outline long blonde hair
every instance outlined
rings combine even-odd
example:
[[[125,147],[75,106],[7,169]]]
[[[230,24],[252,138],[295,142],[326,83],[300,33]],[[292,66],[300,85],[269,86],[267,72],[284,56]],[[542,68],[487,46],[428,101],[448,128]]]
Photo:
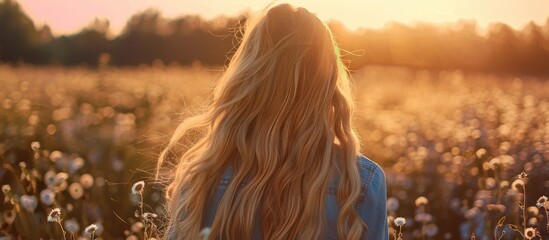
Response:
[[[179,125],[169,143],[159,157],[158,170],[174,152],[180,152],[167,189],[168,230],[185,239],[196,239],[201,229],[206,205],[213,195],[227,167],[232,166],[234,170],[231,180],[219,204],[211,229],[211,238],[230,239],[250,239],[254,225],[260,228],[263,239],[318,239],[326,227],[325,212],[325,199],[329,185],[336,176],[339,180],[337,198],[340,205],[337,227],[340,239],[358,239],[366,232],[366,225],[354,208],[361,192],[361,182],[357,164],[357,158],[360,150],[359,139],[353,128],[352,119],[354,106],[348,73],[340,58],[339,50],[328,27],[313,14],[302,8],[295,8],[288,4],[282,4],[264,11],[260,16],[248,21],[241,43],[215,88],[211,102],[204,112],[186,119]]]

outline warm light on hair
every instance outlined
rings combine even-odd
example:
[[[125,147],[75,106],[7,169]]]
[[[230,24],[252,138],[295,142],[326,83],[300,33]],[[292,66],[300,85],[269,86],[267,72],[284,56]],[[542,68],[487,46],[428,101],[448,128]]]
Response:
[[[348,73],[340,59],[339,52],[329,28],[313,14],[302,8],[295,8],[285,3],[271,8],[248,22],[240,45],[214,90],[212,102],[202,113],[186,119],[180,124],[165,150],[161,154],[158,165],[159,170],[169,155],[181,152],[167,190],[169,220],[168,229],[176,232],[178,237],[196,240],[202,227],[204,210],[220,182],[223,174],[228,166],[234,166],[233,176],[219,205],[211,230],[210,239],[250,239],[254,227],[260,227],[263,239],[319,239],[325,227],[325,199],[328,188],[335,176],[339,176],[337,195],[340,206],[337,228],[341,239],[358,239],[366,232],[366,226],[354,208],[361,190],[361,181],[358,170],[357,161],[360,149],[358,137],[353,127],[352,120],[354,106]]]

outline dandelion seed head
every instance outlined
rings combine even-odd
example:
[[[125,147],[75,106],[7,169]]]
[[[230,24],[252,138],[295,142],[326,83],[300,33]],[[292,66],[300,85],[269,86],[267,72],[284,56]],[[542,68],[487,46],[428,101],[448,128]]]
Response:
[[[63,191],[68,187],[67,180],[69,177],[70,176],[66,173],[64,172],[60,172],[56,174],[53,186],[51,187],[57,192]]]
[[[79,157],[77,157],[69,162],[69,168],[68,166],[69,172],[73,173],[75,172],[84,166],[85,162],[83,158]]]
[[[539,223],[538,222],[537,218],[533,217],[532,217],[528,219],[528,225],[531,226],[535,226]]]
[[[390,211],[397,211],[399,207],[399,203],[398,199],[394,198],[395,197],[391,197],[387,199],[387,210]]]
[[[503,189],[509,187],[509,182],[505,180],[503,181],[501,181],[499,185],[501,186],[499,187]]]
[[[497,169],[497,167],[501,164],[501,160],[500,159],[496,157],[497,158],[494,158],[489,161],[489,165],[490,169],[494,169],[493,170]]]
[[[524,233],[524,237],[527,239],[531,239],[535,237],[537,233],[536,229],[529,227],[530,228],[526,228]]]
[[[44,175],[44,181],[47,186],[51,188],[52,187],[55,185],[56,178],[56,174],[55,171],[51,170],[48,170]]]
[[[522,171],[524,172],[521,172],[518,176],[519,179],[525,179],[528,175],[527,176],[526,172]]]
[[[402,217],[397,217],[396,219],[395,217],[394,224],[398,227],[400,227],[406,224],[406,219]]]
[[[546,196],[542,196],[539,198],[538,199],[536,203],[536,205],[538,208],[542,208],[545,207],[547,210],[548,198]]]
[[[40,143],[36,141],[34,142],[32,142],[31,145],[31,149],[34,151],[38,151],[40,148]]]
[[[94,182],[94,179],[92,175],[85,173],[87,174],[84,174],[80,177],[79,182],[85,190],[93,186]]]
[[[539,211],[539,209],[535,206],[531,206],[526,209],[526,210],[529,215],[534,217],[538,215]]]
[[[517,192],[522,192],[522,189],[524,185],[524,181],[522,179],[518,179],[514,181],[513,182],[511,186],[512,189]]]
[[[51,210],[47,217],[47,221],[50,222],[58,222],[62,219],[60,219],[61,215],[61,211],[60,208],[55,208]]]
[[[50,153],[49,157],[52,162],[56,162],[60,160],[63,156],[63,152],[62,154],[60,151],[54,151]]]
[[[145,182],[143,181],[139,181],[135,183],[134,183],[131,189],[133,194],[142,194],[143,190],[144,190]]]
[[[83,196],[84,192],[83,188],[82,187],[79,183],[74,182],[69,186],[68,191],[72,198],[75,199],[79,199]]]
[[[20,198],[20,205],[28,211],[30,212],[34,212],[34,211],[37,206],[37,198],[33,195],[22,195]]]
[[[80,230],[80,226],[77,221],[76,221],[72,219],[64,221],[64,226],[66,231],[70,233],[76,233]]]
[[[56,194],[49,189],[45,189],[40,192],[40,198],[41,202],[47,206],[48,206],[52,205],[55,201],[55,198]]]
[[[56,180],[59,181],[65,181],[69,178],[69,174],[64,172],[60,172],[56,174]]]
[[[494,189],[497,185],[497,183],[495,179],[490,177],[486,179],[485,182],[487,189]]]
[[[15,219],[16,215],[16,211],[13,209],[11,210],[7,210],[3,212],[3,216],[4,222],[8,224],[8,225],[12,224]]]
[[[417,207],[427,205],[429,201],[428,200],[426,197],[422,196],[418,197],[415,201],[416,206],[419,206]]]
[[[476,153],[477,157],[480,158],[481,158],[487,153],[486,149],[482,148],[481,148],[477,150]]]
[[[91,235],[92,234],[96,232],[98,228],[99,227],[95,224],[91,224],[85,228],[84,232]]]
[[[64,172],[60,172],[55,175],[55,184],[58,185],[63,182],[67,180],[69,177],[70,176],[66,173]]]
[[[6,184],[2,185],[2,191],[5,195],[9,193],[10,191],[11,193],[11,189],[10,185]]]

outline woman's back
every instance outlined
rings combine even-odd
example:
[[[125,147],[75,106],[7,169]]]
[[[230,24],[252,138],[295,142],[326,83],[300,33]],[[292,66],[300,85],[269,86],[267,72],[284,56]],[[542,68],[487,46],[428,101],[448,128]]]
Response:
[[[160,155],[159,170],[164,159],[178,152],[176,166],[169,169],[172,173],[167,191],[169,220],[167,228],[171,237],[178,239],[196,239],[204,226],[212,227],[210,239],[248,239],[252,237],[277,240],[292,239],[317,239],[321,238],[356,239],[366,238],[380,240],[387,239],[385,204],[385,182],[383,172],[378,166],[360,154],[360,141],[353,125],[354,107],[350,77],[340,57],[339,50],[329,28],[312,13],[303,8],[295,8],[287,4],[281,4],[246,22],[247,26],[241,42],[224,73],[217,83],[208,107],[201,113],[186,119],[179,125],[168,145]]]
[[[360,216],[367,225],[369,229],[362,239],[372,239],[379,240],[388,239],[388,231],[386,207],[386,182],[384,173],[380,166],[361,154],[357,160],[359,167],[361,179],[363,184],[359,199],[355,207]],[[338,183],[336,178],[330,185],[326,199],[326,227],[320,239],[338,239],[337,224],[337,220],[339,213],[339,206],[336,195]],[[231,177],[233,170],[230,166],[224,173],[221,181],[213,197],[206,207],[202,227],[209,227],[213,222],[219,204],[224,195],[225,191],[231,181]],[[256,225],[253,232],[253,239],[262,239],[260,229]],[[178,239],[175,235],[170,234],[167,239]],[[262,219],[257,219],[258,223]]]

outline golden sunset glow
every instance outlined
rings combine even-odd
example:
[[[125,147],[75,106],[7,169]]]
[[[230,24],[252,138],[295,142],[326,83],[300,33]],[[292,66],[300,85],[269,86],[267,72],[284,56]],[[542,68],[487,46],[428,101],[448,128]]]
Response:
[[[23,8],[35,21],[36,25],[49,24],[55,34],[68,34],[77,32],[96,18],[108,19],[111,25],[111,31],[115,34],[121,31],[129,17],[136,13],[151,8],[157,9],[166,17],[171,18],[189,14],[197,14],[209,19],[221,15],[232,16],[241,13],[246,10],[259,11],[270,3],[287,2],[307,8],[325,20],[333,19],[343,22],[348,28],[355,29],[360,27],[373,28],[379,28],[392,21],[400,22],[405,24],[418,21],[437,23],[448,23],[463,19],[474,20],[483,28],[494,22],[504,22],[515,28],[519,28],[532,21],[542,25],[548,17],[549,1],[539,0],[527,0],[523,1],[513,0],[484,0],[480,1],[470,0],[448,0],[444,1],[430,0],[417,0],[413,1],[403,0],[344,0],[340,1],[324,0],[296,0],[282,1],[248,0],[225,1],[217,0],[184,0],[180,1],[172,0],[118,0],[114,1],[100,0],[73,0],[69,1],[61,0],[18,0]]]

